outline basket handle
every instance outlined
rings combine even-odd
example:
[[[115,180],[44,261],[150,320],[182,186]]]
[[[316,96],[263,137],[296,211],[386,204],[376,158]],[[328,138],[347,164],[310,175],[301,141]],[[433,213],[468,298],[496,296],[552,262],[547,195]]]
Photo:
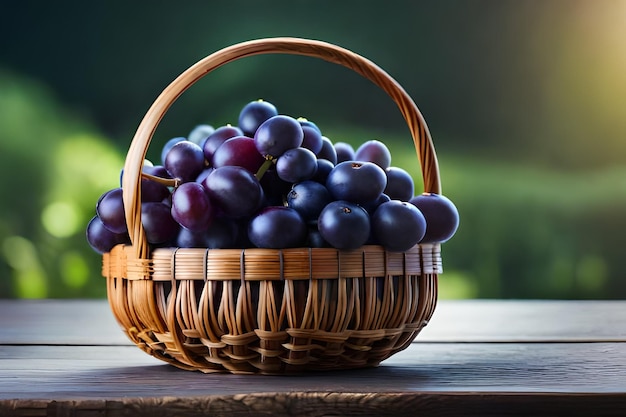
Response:
[[[122,189],[129,235],[138,259],[149,259],[149,247],[141,221],[141,170],[151,139],[158,125],[168,109],[179,96],[203,76],[228,63],[249,56],[272,53],[302,55],[313,57],[344,66],[368,79],[383,90],[394,100],[407,123],[413,139],[422,174],[425,192],[441,193],[438,163],[432,140],[424,118],[411,98],[395,80],[377,65],[367,59],[344,48],[326,42],[299,38],[279,37],[247,41],[224,48],[202,59],[182,73],[163,90],[146,113],[137,130],[129,148],[125,162]]]

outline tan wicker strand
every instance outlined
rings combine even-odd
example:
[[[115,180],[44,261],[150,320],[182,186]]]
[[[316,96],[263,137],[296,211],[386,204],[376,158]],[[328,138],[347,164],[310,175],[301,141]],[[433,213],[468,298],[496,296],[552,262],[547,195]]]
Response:
[[[214,372],[279,374],[311,370],[344,369],[374,366],[409,345],[433,314],[437,297],[438,274],[442,272],[440,245],[418,245],[402,253],[390,252],[379,246],[365,246],[353,251],[341,251],[333,248],[229,249],[149,248],[141,223],[141,167],[154,133],[164,114],[180,95],[202,77],[229,62],[254,55],[278,53],[309,56],[344,66],[365,77],[386,92],[396,104],[408,125],[421,169],[425,191],[440,192],[439,170],[430,134],[422,116],[412,100],[397,82],[372,62],[346,49],[320,41],[294,38],[271,38],[245,42],[222,49],[197,62],[175,79],[154,102],[141,122],[129,148],[124,169],[123,194],[131,245],[120,245],[103,256],[102,273],[106,278],[109,302],[114,315],[131,340],[146,353],[180,368],[210,373]]]
[[[241,259],[242,250],[245,255],[244,278],[251,281],[278,280],[300,280],[334,278],[339,270],[342,277],[379,276],[385,273],[396,275],[403,273],[405,267],[410,273],[421,274],[423,260],[433,272],[441,272],[441,264],[438,246],[434,245],[420,245],[402,253],[387,253],[378,246],[365,246],[355,251],[344,252],[338,257],[337,250],[329,248],[298,248],[281,250],[252,248],[248,249],[229,249],[211,250],[188,248],[175,250],[174,248],[160,248],[153,251],[152,256],[153,262],[149,262],[152,281],[169,281],[173,272],[180,279],[204,280],[206,275],[219,280],[240,280],[242,275]],[[170,258],[176,256],[176,271],[172,271]],[[383,259],[387,255],[387,270],[385,270]]]

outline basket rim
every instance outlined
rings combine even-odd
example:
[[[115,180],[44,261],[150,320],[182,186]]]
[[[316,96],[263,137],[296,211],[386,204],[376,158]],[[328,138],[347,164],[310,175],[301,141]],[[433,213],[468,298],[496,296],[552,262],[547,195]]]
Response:
[[[170,247],[153,249],[150,259],[139,259],[134,256],[134,249],[132,245],[120,244],[104,255],[102,276],[112,278],[119,278],[131,280],[174,281],[186,280],[205,281],[209,280],[220,281],[271,281],[357,278],[377,276],[389,276],[433,274],[441,274],[443,270],[441,256],[441,244],[418,244],[406,251],[400,252],[390,251],[379,245],[365,245],[355,250],[342,250],[334,248],[316,248],[304,247],[279,249],[257,248],[222,249],[198,248],[182,248]]]

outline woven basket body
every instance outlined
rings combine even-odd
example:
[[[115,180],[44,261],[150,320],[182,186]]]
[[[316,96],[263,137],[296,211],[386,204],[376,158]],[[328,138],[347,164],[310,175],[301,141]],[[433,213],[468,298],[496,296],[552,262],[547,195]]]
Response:
[[[148,354],[184,369],[214,372],[279,374],[310,371],[372,367],[409,345],[432,316],[437,301],[437,279],[442,270],[439,244],[418,245],[405,252],[389,252],[378,246],[365,246],[351,252],[327,248],[259,249],[209,249],[165,248],[150,250],[141,223],[141,167],[154,131],[171,104],[198,79],[224,64],[247,56],[269,53],[284,53],[310,56],[342,65],[369,79],[390,95],[404,116],[413,138],[426,192],[440,193],[439,171],[432,141],[424,120],[410,97],[390,76],[370,61],[352,52],[328,43],[297,38],[272,38],[241,43],[221,50],[196,63],[172,82],[155,101],[142,121],[130,146],[124,167],[123,192],[127,223],[132,244],[117,246],[103,256],[103,274],[107,281],[108,298],[113,314],[130,339]]]

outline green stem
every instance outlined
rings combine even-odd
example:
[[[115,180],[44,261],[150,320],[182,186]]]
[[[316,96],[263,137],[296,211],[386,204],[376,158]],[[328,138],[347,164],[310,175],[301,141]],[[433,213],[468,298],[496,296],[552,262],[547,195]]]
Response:
[[[260,182],[261,179],[265,173],[276,160],[275,158],[269,155],[267,155],[264,162],[258,170],[255,175]]]

